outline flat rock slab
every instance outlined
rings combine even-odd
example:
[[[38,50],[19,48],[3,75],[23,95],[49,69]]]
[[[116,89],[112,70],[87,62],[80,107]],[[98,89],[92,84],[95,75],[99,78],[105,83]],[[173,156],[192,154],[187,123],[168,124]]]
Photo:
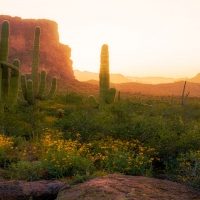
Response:
[[[189,188],[178,183],[160,179],[150,178],[139,176],[130,176],[126,175],[112,174],[114,175],[109,175],[102,177],[96,178],[81,184],[75,185],[69,188],[60,191],[58,195],[56,200],[97,200],[95,199],[102,200],[200,200],[200,194]]]
[[[59,191],[62,189],[69,187],[70,186],[66,183],[59,181],[48,181],[44,180],[46,181],[36,181],[32,182],[20,181],[12,181],[0,182],[0,200],[27,200],[31,199],[36,200],[55,200]]]

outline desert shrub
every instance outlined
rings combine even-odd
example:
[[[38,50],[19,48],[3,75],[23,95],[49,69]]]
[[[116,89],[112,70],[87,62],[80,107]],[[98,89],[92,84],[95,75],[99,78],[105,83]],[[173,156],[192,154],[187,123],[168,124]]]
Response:
[[[13,142],[11,137],[8,137],[3,134],[0,134],[0,167],[4,167],[4,169],[7,165],[7,162],[10,161],[11,157],[10,159],[10,154],[12,153],[13,149]]]
[[[77,139],[73,141],[70,138],[69,140],[57,139],[51,135],[46,135],[42,142],[44,152],[41,158],[41,160],[46,170],[50,176],[55,177],[60,177],[66,175],[71,176],[75,174],[84,175],[88,174],[92,174],[96,170],[104,170],[110,173],[116,172],[135,175],[143,175],[146,171],[150,169],[152,161],[156,155],[155,149],[146,147],[141,143],[137,140],[133,140],[128,142],[124,142],[120,140],[115,140],[112,138],[107,137],[103,139],[97,140],[93,140],[89,142],[80,143],[81,135],[77,133]]]
[[[38,161],[33,163],[32,163],[28,161],[20,161],[16,163],[13,163],[9,166],[10,174],[12,180],[18,180],[35,181],[41,179],[43,176],[44,178],[44,169],[42,163]]]
[[[66,94],[65,97],[65,103],[70,104],[74,104],[78,105],[82,103],[83,103],[84,99],[84,96],[81,94],[74,92],[70,92]]]
[[[89,114],[88,112],[82,111],[79,111],[75,112],[70,114],[72,115],[64,116],[61,120],[57,120],[55,123],[56,128],[62,132],[66,140],[70,138],[75,139],[76,137],[76,133],[80,133],[82,141],[87,141],[93,138],[95,134],[100,135],[102,135],[102,137],[105,135],[109,135],[110,128],[110,124],[112,124],[113,118],[113,117],[110,112],[103,111],[103,112],[94,111],[94,112]]]
[[[56,177],[56,178],[64,176],[72,176],[78,173],[79,174],[84,175],[88,172],[92,173],[93,169],[93,165],[90,161],[90,160],[77,154],[76,152],[69,153],[65,150],[53,151],[55,150],[49,150],[48,153],[42,156],[41,160],[47,173],[48,173],[50,177]]]
[[[189,151],[190,152],[180,154],[177,158],[178,163],[177,174],[176,179],[181,182],[193,187],[200,188],[200,150],[196,151],[191,151],[193,150]]]
[[[81,155],[89,158],[93,161],[95,166],[98,171],[103,169],[109,173],[113,173],[115,172],[134,175],[144,175],[145,171],[149,169],[151,164],[153,160],[156,155],[155,149],[146,147],[141,143],[137,140],[126,141],[116,140],[107,136],[106,138],[99,140],[95,140],[88,143],[83,144],[79,150]]]
[[[78,149],[79,149],[81,145],[78,140],[73,141],[71,140],[56,139],[51,136],[53,135],[46,135],[43,140],[42,143],[43,147],[45,151],[41,158],[41,160],[48,174],[52,177],[54,177],[71,176],[77,173],[83,175],[87,173],[85,172],[92,172],[93,168],[93,165],[88,158],[84,157],[82,157],[79,153]]]

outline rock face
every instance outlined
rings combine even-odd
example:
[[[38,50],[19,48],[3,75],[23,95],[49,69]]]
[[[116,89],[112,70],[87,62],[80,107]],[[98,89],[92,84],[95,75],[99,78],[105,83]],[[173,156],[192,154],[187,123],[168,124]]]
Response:
[[[75,79],[74,74],[72,67],[72,60],[70,59],[71,55],[71,49],[70,47],[59,42],[58,27],[57,23],[53,21],[44,19],[22,19],[19,17],[13,17],[4,15],[0,15],[0,24],[5,20],[9,21],[10,23],[9,51],[9,62],[11,62],[15,59],[19,59],[21,64],[20,66],[21,72],[26,74],[30,74],[31,70],[33,51],[34,35],[35,27],[39,25],[41,29],[40,40],[39,63],[39,73],[43,69],[45,69],[47,73],[47,80],[55,76],[62,81],[67,81]]]
[[[77,185],[71,187],[63,190],[58,194],[57,200],[92,200],[96,199],[101,200],[120,200],[124,199],[129,200],[161,200],[167,199],[172,200],[195,200],[200,199],[200,196],[191,189],[187,188],[187,187],[177,183],[171,181],[152,178],[143,177],[139,176],[132,176],[116,174],[106,176],[102,177],[93,179],[84,183]]]
[[[9,181],[5,182],[0,182],[0,200],[26,200],[30,199],[39,200],[54,200],[57,196],[58,192],[62,189],[69,187],[69,185],[60,181],[37,181],[33,182],[17,181]]]

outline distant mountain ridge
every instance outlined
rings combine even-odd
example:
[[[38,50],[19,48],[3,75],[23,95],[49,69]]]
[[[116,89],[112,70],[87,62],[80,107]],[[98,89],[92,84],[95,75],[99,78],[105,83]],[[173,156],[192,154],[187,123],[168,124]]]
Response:
[[[196,83],[200,83],[200,73],[196,76],[190,79],[186,77],[177,79],[173,78],[159,77],[139,77],[125,76],[121,74],[110,74],[110,82],[113,83],[123,83],[134,82],[148,84],[155,84],[168,83],[172,83],[180,81],[185,81],[185,80]],[[98,81],[99,79],[99,74],[97,73],[86,71],[80,71],[75,69],[74,72],[74,74],[77,80],[80,81],[85,81],[94,80]]]
[[[99,80],[99,73],[96,73],[87,71],[83,71],[83,72],[78,70],[74,70],[74,76],[75,76],[77,80],[82,81],[95,80]],[[120,74],[110,74],[110,82],[115,83],[121,83],[132,82],[132,80]]]

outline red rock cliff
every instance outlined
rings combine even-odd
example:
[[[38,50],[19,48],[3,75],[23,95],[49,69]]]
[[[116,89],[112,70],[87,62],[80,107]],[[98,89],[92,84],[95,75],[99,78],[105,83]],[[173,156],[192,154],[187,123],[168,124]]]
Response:
[[[53,21],[44,19],[22,19],[19,17],[13,17],[4,15],[0,15],[0,25],[4,20],[8,20],[10,22],[9,53],[9,62],[11,62],[15,59],[19,59],[21,64],[20,68],[22,73],[30,74],[31,70],[32,59],[34,44],[34,31],[36,26],[40,26],[41,30],[40,39],[39,64],[39,72],[44,68],[47,72],[47,79],[51,78],[55,75],[61,82],[75,79],[74,74],[72,67],[72,60],[70,59],[71,55],[71,48],[67,45],[62,44],[59,42],[58,27],[57,23]]]

